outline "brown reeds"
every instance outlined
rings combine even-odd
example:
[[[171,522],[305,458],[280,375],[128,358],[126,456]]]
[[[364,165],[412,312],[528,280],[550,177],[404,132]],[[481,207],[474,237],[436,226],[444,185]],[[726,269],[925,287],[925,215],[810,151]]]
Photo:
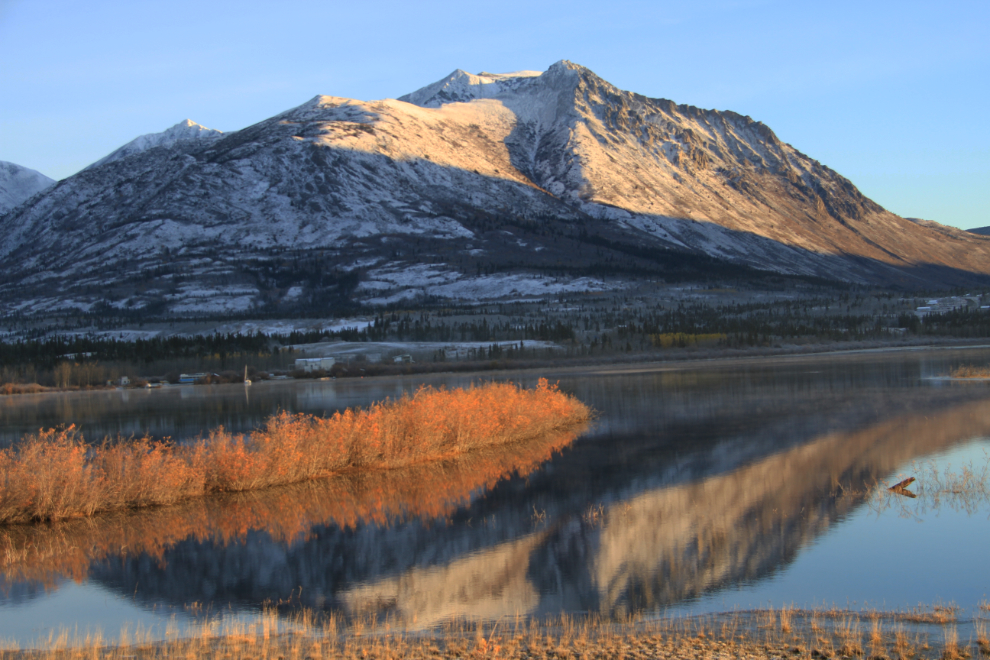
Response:
[[[846,631],[834,629],[809,638],[798,628],[769,641],[748,635],[746,628],[774,617],[772,613],[713,614],[690,618],[612,620],[595,615],[574,617],[563,615],[542,620],[520,617],[489,622],[455,619],[431,631],[411,630],[372,620],[341,621],[334,613],[323,618],[304,611],[285,618],[269,610],[250,620],[206,620],[180,637],[177,631],[166,631],[165,639],[157,642],[147,629],[123,632],[116,644],[97,634],[73,639],[64,630],[39,641],[35,650],[0,649],[0,660],[31,659],[42,660],[151,658],[343,658],[354,660],[409,658],[414,660],[465,659],[545,660],[598,659],[684,660],[742,658],[757,660],[801,659],[853,659],[867,656],[856,640],[843,640]],[[877,629],[870,648],[870,660],[930,658],[961,660],[983,651],[961,644],[954,629],[943,630],[941,635],[920,632],[912,639],[898,627],[893,637]],[[896,615],[880,613],[880,619]]]
[[[37,581],[54,588],[60,578],[85,579],[92,563],[118,554],[123,547],[130,554],[144,554],[159,560],[167,549],[188,538],[224,545],[239,540],[249,531],[264,531],[277,542],[287,543],[305,536],[314,526],[333,524],[348,529],[362,523],[386,524],[414,519],[433,520],[448,517],[480,490],[487,490],[513,474],[528,476],[554,454],[574,441],[582,426],[565,431],[550,433],[522,443],[482,449],[451,459],[384,471],[357,472],[265,490],[213,495],[184,502],[174,506],[110,512],[90,518],[35,525],[11,525],[0,528],[0,573],[8,579]]]
[[[588,421],[591,412],[584,404],[541,379],[536,389],[526,390],[509,383],[493,383],[467,389],[448,390],[423,387],[412,395],[324,418],[303,414],[279,413],[251,434],[237,435],[218,427],[197,443],[179,446],[143,438],[104,443],[90,447],[73,427],[41,431],[0,452],[0,524],[52,521],[89,516],[99,511],[172,504],[212,492],[244,491],[294,483],[354,471],[390,469],[449,458],[480,449],[523,441]]]
[[[985,378],[990,378],[990,366],[962,365],[950,371],[950,377],[955,378],[972,378],[976,379]]]
[[[990,453],[984,452],[983,461],[965,463],[957,469],[950,466],[941,467],[933,461],[915,463],[909,468],[909,472],[918,476],[905,479],[891,486],[879,481],[868,498],[868,505],[878,513],[892,509],[907,517],[913,517],[928,511],[938,511],[943,507],[972,514],[984,507],[990,502]],[[903,487],[907,482],[913,490]]]
[[[51,391],[55,388],[48,387],[35,383],[4,383],[0,385],[0,395],[30,394],[34,394]]]

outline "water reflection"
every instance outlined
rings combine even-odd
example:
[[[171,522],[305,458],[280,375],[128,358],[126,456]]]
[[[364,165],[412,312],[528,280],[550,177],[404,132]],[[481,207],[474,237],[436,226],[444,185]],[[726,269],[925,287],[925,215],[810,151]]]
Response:
[[[394,483],[369,478],[338,486],[310,484],[268,493],[213,499],[178,509],[75,522],[46,532],[21,530],[22,537],[6,541],[23,558],[4,567],[9,584],[57,585],[64,575],[92,582],[150,607],[176,608],[194,602],[244,609],[291,598],[291,606],[395,617],[423,627],[457,614],[494,618],[505,615],[592,611],[610,615],[656,610],[729,587],[762,581],[785,568],[805,548],[863,505],[868,487],[910,461],[990,433],[990,387],[930,387],[921,377],[941,373],[960,357],[946,356],[836,358],[665,371],[561,375],[560,385],[602,413],[594,428],[537,470],[549,453],[569,443],[551,438],[530,457],[485,458],[495,467],[430,468]],[[355,405],[362,396],[394,396],[421,381],[395,380],[368,386],[339,382],[273,390],[309,405]],[[262,390],[251,388],[252,405],[269,405]],[[523,384],[539,375],[514,374],[507,376]],[[431,382],[458,385],[469,379],[452,377]],[[500,480],[513,467],[525,476]]]
[[[483,493],[514,474],[524,478],[573,441],[586,428],[581,426],[520,444],[483,449],[457,459],[399,469],[346,474],[331,479],[312,481],[286,487],[200,498],[175,506],[112,513],[64,523],[0,526],[0,568],[8,582],[13,579],[55,587],[63,577],[81,581],[88,578],[93,564],[115,560],[164,561],[167,553],[184,540],[217,548],[244,543],[250,534],[262,533],[272,542],[288,546],[309,537],[316,526],[331,526],[347,531],[363,526],[391,527],[413,520],[431,522],[443,521],[479,493]]]
[[[343,389],[334,381],[258,381],[250,389],[240,385],[187,385],[148,389],[102,390],[0,397],[0,447],[5,447],[42,427],[75,424],[89,441],[99,441],[106,437],[150,436],[156,439],[167,437],[177,440],[199,437],[207,430],[221,426],[235,433],[246,432],[261,425],[268,417],[281,411],[323,414],[388,398],[397,398],[415,387],[414,381],[405,382],[397,379],[388,381],[348,381]]]
[[[985,401],[961,405],[936,416],[904,416],[857,432],[827,434],[812,442],[756,461],[729,473],[667,487],[652,488],[602,508],[590,507],[584,511],[554,510],[549,528],[430,570],[419,568],[356,586],[341,593],[341,601],[350,612],[367,612],[381,602],[404,619],[428,626],[453,613],[490,612],[492,616],[588,611],[612,615],[662,608],[727,585],[753,581],[783,567],[805,545],[862,502],[870,486],[895,467],[912,458],[990,431],[990,411]],[[512,572],[500,573],[485,567],[515,566]],[[487,588],[473,601],[466,596],[479,591],[479,583]],[[495,608],[510,591],[518,596]],[[525,547],[525,558],[516,557]]]

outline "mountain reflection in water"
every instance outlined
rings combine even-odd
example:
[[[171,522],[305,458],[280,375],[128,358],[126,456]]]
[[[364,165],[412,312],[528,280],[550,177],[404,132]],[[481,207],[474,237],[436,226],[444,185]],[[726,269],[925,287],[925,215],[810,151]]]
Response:
[[[345,483],[316,482],[279,490],[209,499],[179,508],[108,517],[47,528],[6,529],[0,537],[0,557],[12,557],[0,569],[13,584],[35,581],[55,586],[64,575],[93,582],[147,606],[179,607],[191,603],[253,609],[268,601],[357,615],[389,616],[408,625],[426,627],[453,616],[499,617],[589,611],[610,615],[657,610],[724,588],[764,579],[792,563],[802,549],[863,504],[872,486],[906,463],[990,433],[990,388],[919,386],[917,365],[881,361],[878,365],[824,364],[809,377],[805,367],[655,373],[576,378],[561,385],[603,413],[590,431],[571,444],[573,437],[546,438],[528,454],[476,457],[486,465],[426,466],[406,474],[368,476]],[[503,479],[513,469],[522,476]]]

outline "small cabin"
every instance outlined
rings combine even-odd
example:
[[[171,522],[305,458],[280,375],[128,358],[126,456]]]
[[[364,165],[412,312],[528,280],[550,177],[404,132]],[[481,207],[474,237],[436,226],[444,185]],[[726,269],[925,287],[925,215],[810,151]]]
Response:
[[[295,370],[306,372],[323,371],[328,371],[333,367],[336,361],[333,357],[320,357],[318,358],[301,358],[295,360]]]

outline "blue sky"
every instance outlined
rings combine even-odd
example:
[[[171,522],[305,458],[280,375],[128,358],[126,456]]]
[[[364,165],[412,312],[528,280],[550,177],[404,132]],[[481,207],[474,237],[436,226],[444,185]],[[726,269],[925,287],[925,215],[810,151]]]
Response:
[[[561,58],[580,63],[622,89],[702,107],[733,110],[765,122],[783,140],[852,180],[865,194],[893,212],[966,228],[990,224],[990,2],[788,2],[746,0],[702,3],[622,1],[392,2],[285,1],[280,2],[0,0],[0,157],[62,179],[140,134],[160,131],[186,118],[225,131],[242,128],[322,94],[364,99],[393,98],[437,80],[457,68],[473,71],[543,70]]]

